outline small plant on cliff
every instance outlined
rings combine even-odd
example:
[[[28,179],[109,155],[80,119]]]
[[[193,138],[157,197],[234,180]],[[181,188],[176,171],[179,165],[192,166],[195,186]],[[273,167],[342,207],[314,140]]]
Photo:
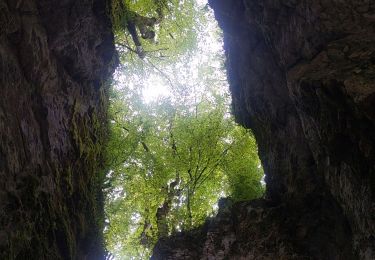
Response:
[[[167,9],[163,9],[162,20],[155,8],[155,1],[143,1],[134,3],[121,2],[122,8],[135,8],[131,11],[145,16],[157,18],[165,24],[188,22],[193,29],[191,39],[196,39],[183,48],[169,43],[169,49],[155,51],[162,55],[168,53],[169,57],[152,56],[151,45],[142,45],[145,56],[141,57],[130,40],[121,43],[127,32],[125,27],[120,28],[116,39],[123,62],[116,75],[116,81],[111,98],[110,111],[111,136],[107,150],[109,171],[105,190],[107,195],[106,210],[108,224],[105,231],[108,248],[117,259],[145,259],[149,256],[153,246],[159,238],[181,230],[188,230],[202,224],[207,217],[215,214],[218,198],[225,196],[231,196],[233,200],[247,200],[261,196],[264,190],[260,182],[263,175],[259,160],[255,141],[251,133],[235,123],[229,111],[229,98],[225,76],[222,46],[217,41],[219,34],[214,23],[208,21],[213,18],[211,13],[191,1],[185,1],[186,9],[177,1],[170,1]],[[176,32],[170,31],[167,33],[156,32],[161,43],[171,41]],[[187,10],[194,11],[189,17],[202,17],[193,21],[185,18]],[[134,7],[141,2],[144,6]],[[179,30],[185,27],[177,27],[173,30]],[[126,44],[125,48],[120,44]]]

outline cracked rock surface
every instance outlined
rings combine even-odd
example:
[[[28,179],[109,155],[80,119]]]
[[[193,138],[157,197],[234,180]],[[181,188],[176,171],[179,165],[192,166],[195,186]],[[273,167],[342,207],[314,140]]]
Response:
[[[116,59],[110,20],[108,16],[108,3],[104,0],[0,0],[0,200],[0,259],[102,259],[104,250],[102,245],[101,224],[103,219],[102,198],[99,172],[101,168],[101,146],[104,139],[106,102],[106,81],[110,76],[117,61]]]
[[[217,217],[208,221],[202,228],[159,241],[154,250],[154,259],[375,259],[375,1],[345,0],[341,1],[327,0],[295,1],[263,0],[209,0],[220,26],[223,30],[229,80],[236,120],[253,131],[258,143],[260,156],[266,175],[267,193],[264,199],[248,202],[237,203],[228,207],[221,207]]]

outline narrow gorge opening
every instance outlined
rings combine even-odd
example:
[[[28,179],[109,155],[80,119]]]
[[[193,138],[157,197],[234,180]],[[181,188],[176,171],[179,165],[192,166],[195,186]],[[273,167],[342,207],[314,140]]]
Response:
[[[262,196],[264,192],[263,172],[257,152],[257,146],[251,131],[236,124],[231,113],[231,103],[226,74],[222,35],[212,11],[205,0],[178,1],[170,0],[158,0],[128,1],[113,1],[112,17],[115,33],[115,42],[120,58],[120,64],[115,74],[110,96],[109,119],[110,134],[106,154],[108,171],[104,187],[106,222],[104,233],[109,259],[148,259],[157,240],[173,233],[190,230],[202,225],[208,217],[213,217],[217,212],[219,198],[224,203],[254,199]]]
[[[374,82],[375,66],[375,1],[342,1],[208,0],[223,33],[225,52],[225,67],[221,41],[211,44],[222,37],[205,2],[189,0],[12,0],[0,1],[0,177],[0,259],[140,259],[149,257],[153,245],[152,259],[375,259],[375,86]],[[232,119],[224,67],[228,69],[233,114],[238,123],[252,129],[252,133],[236,125]],[[253,136],[257,139],[262,164],[267,175],[267,193],[263,196],[262,173]],[[108,81],[118,67],[110,90]],[[224,195],[232,198],[219,200]]]
[[[220,33],[217,29],[211,11],[205,2],[188,0],[23,0],[19,1],[0,1],[0,206],[0,259],[140,259],[148,257],[155,243],[151,259],[375,259],[375,83],[375,29],[374,24],[375,2],[351,0],[301,1],[208,0],[223,33],[225,52],[225,67]],[[224,68],[228,69],[232,111],[238,123],[252,129],[253,134],[235,124],[232,118]],[[257,199],[264,191],[254,135],[257,141],[267,183],[267,194]],[[113,83],[108,83],[117,67]],[[232,198],[219,200],[224,195]],[[217,199],[219,208],[215,216]]]

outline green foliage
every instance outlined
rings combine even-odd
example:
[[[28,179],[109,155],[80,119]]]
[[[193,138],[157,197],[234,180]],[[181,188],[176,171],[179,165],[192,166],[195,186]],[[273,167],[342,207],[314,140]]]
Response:
[[[206,217],[213,214],[215,205],[220,196],[230,195],[234,200],[252,199],[261,196],[262,188],[260,181],[262,174],[256,152],[256,144],[251,134],[241,127],[236,125],[226,111],[225,98],[208,99],[207,92],[195,102],[182,104],[177,101],[187,97],[177,96],[175,100],[166,98],[150,104],[144,104],[137,90],[127,90],[125,95],[123,91],[114,91],[111,109],[112,118],[111,129],[112,136],[108,150],[112,170],[110,174],[111,188],[107,190],[108,198],[106,210],[111,225],[106,235],[111,251],[118,252],[115,245],[122,250],[121,256],[146,256],[160,235],[157,211],[166,201],[171,191],[170,184],[176,180],[178,184],[169,204],[169,210],[163,220],[167,226],[167,235],[171,232],[194,227],[203,223]]]
[[[232,134],[232,138],[238,140],[233,148],[229,150],[225,158],[225,162],[223,164],[223,170],[227,173],[230,190],[229,193],[234,201],[238,201],[255,199],[264,192],[264,187],[258,184],[263,175],[263,170],[260,165],[260,161],[257,154],[257,146],[254,138],[251,132],[241,127],[236,127]]]
[[[181,1],[177,0],[141,0],[137,1],[123,0],[115,0],[112,4],[112,20],[114,25],[115,37],[115,41],[117,45],[122,63],[126,65],[131,64],[133,68],[139,70],[143,68],[145,64],[139,58],[135,52],[136,47],[126,27],[130,14],[134,12],[145,17],[152,18],[156,18],[158,22],[153,29],[156,33],[156,38],[146,40],[140,39],[146,55],[154,63],[159,65],[169,63],[178,59],[178,57],[195,48],[197,43],[196,37],[198,28],[201,23],[205,18],[205,11],[197,6],[194,0]]]
[[[110,97],[110,137],[106,152],[109,171],[106,184],[106,203],[107,225],[105,233],[108,248],[118,259],[147,259],[157,239],[177,231],[187,230],[202,224],[208,216],[213,216],[217,209],[217,202],[220,197],[229,196],[235,201],[252,199],[263,195],[263,187],[260,181],[263,174],[258,156],[255,140],[250,132],[235,124],[229,112],[230,99],[227,91],[222,50],[215,42],[220,35],[219,31],[207,21],[213,19],[212,14],[197,6],[194,1],[162,0],[147,0],[116,2],[112,5],[116,31],[116,38],[122,59],[122,65],[115,76],[117,81]],[[124,12],[118,12],[119,8],[123,10],[131,10],[148,17],[163,16],[157,31],[157,42],[142,42],[147,54],[146,59],[140,59],[128,50],[134,48],[124,27]],[[149,102],[145,102],[145,93],[168,85],[168,93],[161,98]]]

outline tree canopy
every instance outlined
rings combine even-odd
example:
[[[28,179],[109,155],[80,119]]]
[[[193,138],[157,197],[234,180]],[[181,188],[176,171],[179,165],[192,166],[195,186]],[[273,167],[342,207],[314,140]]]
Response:
[[[115,39],[118,49],[120,50],[122,61],[131,63],[138,62],[137,57],[144,58],[145,56],[150,57],[161,62],[169,62],[177,59],[180,54],[185,53],[195,47],[196,43],[196,31],[200,29],[201,21],[205,20],[205,10],[197,5],[195,1],[189,0],[182,1],[176,0],[141,0],[137,1],[125,0],[114,0],[112,6],[112,14],[115,33]],[[135,28],[129,30],[130,26]]]
[[[141,42],[145,56],[139,55],[130,39],[126,26],[116,27],[116,39],[122,62],[115,76],[115,81],[110,100],[110,135],[107,151],[108,174],[105,188],[107,224],[105,231],[107,249],[118,259],[147,259],[158,238],[167,236],[174,232],[190,229],[202,224],[206,218],[215,214],[217,209],[217,202],[220,197],[230,196],[234,201],[252,199],[262,195],[263,187],[260,181],[263,173],[257,153],[257,147],[251,132],[236,124],[230,113],[230,99],[227,88],[222,47],[218,42],[221,34],[213,21],[213,14],[203,5],[199,5],[194,1],[145,0],[136,2],[126,1],[120,3],[122,10],[129,10],[145,17],[157,19],[159,28],[154,27],[157,42]],[[150,100],[146,99],[153,91],[165,88],[166,92]],[[113,19],[121,20],[118,16]]]

